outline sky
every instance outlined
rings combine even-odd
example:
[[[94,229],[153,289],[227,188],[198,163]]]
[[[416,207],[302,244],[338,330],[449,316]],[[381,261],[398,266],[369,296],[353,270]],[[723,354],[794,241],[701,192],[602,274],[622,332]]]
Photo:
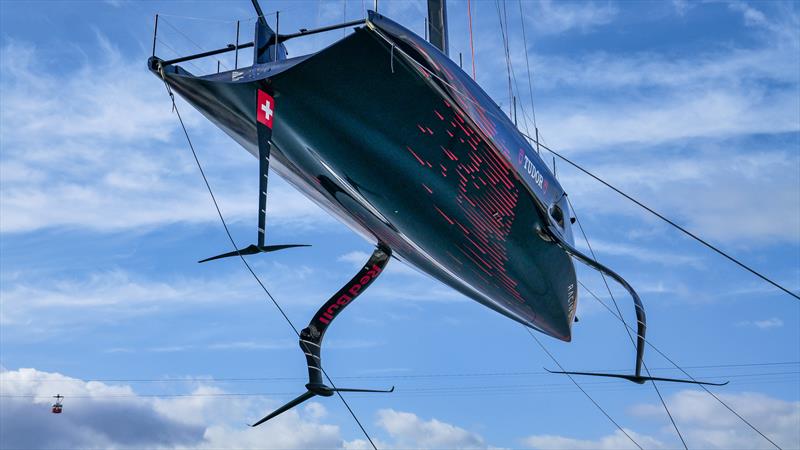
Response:
[[[230,249],[161,82],[146,70],[155,13],[162,14],[156,53],[165,58],[224,46],[235,38],[235,20],[242,20],[242,39],[250,39],[254,14],[248,1],[7,1],[0,7],[0,448],[370,448],[364,436],[338,398],[317,399],[253,430],[245,426],[303,391],[307,368],[292,331],[236,258],[200,265],[195,261]],[[532,103],[543,142],[797,293],[800,288],[800,8],[796,2],[522,2],[506,0],[510,51],[522,128],[533,129]],[[556,366],[521,326],[399,262],[391,261],[384,274],[327,332],[324,367],[340,387],[397,388],[393,394],[358,394],[345,397],[379,448],[462,448],[603,449],[636,448],[624,433],[648,450],[682,447],[652,386],[583,378],[575,380],[625,431],[619,429],[568,379],[542,371]],[[600,260],[625,277],[641,295],[648,313],[648,340],[696,378],[731,383],[710,390],[782,448],[800,448],[800,303],[709,251],[563,163],[555,167]],[[313,246],[248,259],[295,324],[304,326],[318,307],[359,269],[373,247],[277,177],[271,177],[268,233],[273,241],[307,243]],[[180,111],[237,242],[244,246],[256,237],[257,161],[179,99]],[[539,340],[566,369],[632,371],[634,351],[620,322],[582,287],[571,344],[540,335]],[[657,385],[689,448],[774,448],[706,392],[684,384]],[[495,1],[471,1],[477,82],[504,108],[509,107],[506,67]],[[372,1],[261,1],[264,11],[279,11],[283,31],[359,19]],[[451,56],[472,71],[466,1],[448,1]],[[422,35],[425,2],[380,0],[379,11]],[[340,30],[287,43],[290,57],[318,51],[348,32]],[[610,297],[597,273],[578,267],[579,280],[608,305]],[[645,359],[655,376],[681,376],[671,363],[649,348]],[[196,74],[216,71],[215,59],[185,65]],[[612,286],[626,319],[634,317],[628,296]],[[61,416],[49,412],[55,394],[66,396]],[[221,68],[233,68],[232,55],[225,55]],[[528,91],[527,53],[534,100]]]

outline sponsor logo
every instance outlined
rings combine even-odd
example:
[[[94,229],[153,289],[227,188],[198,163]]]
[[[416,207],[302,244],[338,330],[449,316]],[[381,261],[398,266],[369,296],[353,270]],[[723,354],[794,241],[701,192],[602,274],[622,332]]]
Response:
[[[342,309],[359,295],[360,291],[368,286],[381,272],[381,268],[377,265],[373,265],[364,275],[355,280],[349,285],[342,289],[342,294],[333,302],[327,308],[318,318],[319,321],[326,325],[330,323],[338,313]]]
[[[521,162],[523,165],[523,170],[542,191],[546,191],[547,187],[547,183],[542,174],[534,164],[527,156],[520,152]]]
[[[575,293],[574,284],[570,284],[567,289],[568,313],[570,323],[573,319],[576,311],[576,298]]]

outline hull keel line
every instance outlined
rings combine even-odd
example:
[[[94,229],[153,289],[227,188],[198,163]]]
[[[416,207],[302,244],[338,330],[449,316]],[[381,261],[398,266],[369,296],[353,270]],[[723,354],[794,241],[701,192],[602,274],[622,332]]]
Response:
[[[368,287],[381,274],[391,255],[391,250],[386,246],[379,244],[368,261],[354,277],[322,305],[311,320],[308,326],[300,332],[299,345],[305,355],[309,374],[309,381],[305,386],[307,391],[250,426],[255,427],[269,420],[315,396],[329,397],[338,392],[365,392],[386,393],[393,392],[394,387],[384,390],[345,388],[332,387],[325,384],[323,379],[324,371],[321,364],[321,348],[324,335],[333,320]]]

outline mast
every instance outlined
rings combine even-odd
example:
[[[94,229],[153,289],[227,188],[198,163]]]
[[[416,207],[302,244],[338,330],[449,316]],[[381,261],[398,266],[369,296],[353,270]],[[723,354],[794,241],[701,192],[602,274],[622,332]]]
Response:
[[[431,44],[440,50],[449,57],[448,42],[447,12],[446,9],[446,0],[428,0],[427,4],[428,8],[428,19],[427,23],[428,31],[428,39]]]

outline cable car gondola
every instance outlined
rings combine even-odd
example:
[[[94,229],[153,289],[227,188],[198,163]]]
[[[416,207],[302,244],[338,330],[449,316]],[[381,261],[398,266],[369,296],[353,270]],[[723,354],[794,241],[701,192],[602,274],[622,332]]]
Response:
[[[53,414],[58,414],[62,413],[62,407],[63,409],[62,400],[64,397],[59,394],[55,396],[52,397],[57,398],[55,402],[52,406],[52,410],[51,410]]]

